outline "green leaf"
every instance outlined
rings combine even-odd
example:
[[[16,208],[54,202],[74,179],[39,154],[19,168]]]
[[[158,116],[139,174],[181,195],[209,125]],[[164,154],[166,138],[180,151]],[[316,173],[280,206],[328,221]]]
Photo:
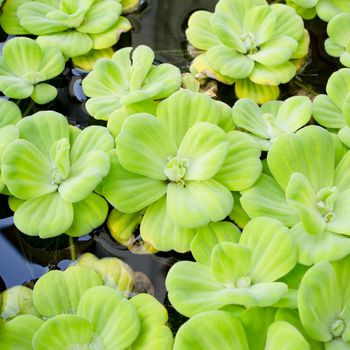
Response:
[[[299,220],[297,213],[291,208],[289,206],[286,200],[285,195],[272,176],[267,175],[263,173],[253,187],[247,190],[242,191],[241,204],[243,208],[251,218],[252,217],[265,216],[277,219],[289,227],[297,223]]]
[[[344,101],[350,90],[350,80],[349,82],[350,74],[350,69],[346,68],[338,70],[331,75],[327,83],[326,90],[329,97],[334,104],[342,111],[343,107]]]
[[[252,82],[257,84],[270,86],[276,86],[282,83],[286,83],[290,81],[294,77],[296,73],[296,66],[292,63],[287,61],[277,65],[264,65],[259,63],[255,63],[254,68],[252,72],[249,77]]]
[[[311,235],[307,233],[301,224],[298,224],[291,228],[290,233],[298,249],[298,262],[304,265],[312,265],[323,260],[334,261],[344,257],[350,253],[350,242],[349,238],[331,232],[326,230],[316,235]]]
[[[340,57],[344,52],[344,47],[339,45],[331,38],[327,38],[324,43],[324,46],[326,51],[330,56],[335,57]]]
[[[150,295],[142,293],[130,299],[130,302],[133,303],[136,308],[140,322],[140,332],[132,345],[132,350],[168,350],[172,349],[173,341],[173,337],[169,328],[165,325],[168,318],[167,311],[163,305],[158,302],[155,298]]]
[[[27,2],[22,5],[18,7],[17,13],[21,26],[25,28],[29,33],[36,35],[41,35],[55,33],[63,31],[67,29],[67,26],[63,25],[57,21],[51,20],[46,17],[49,12],[57,10],[58,6],[50,3],[40,1],[42,2]]]
[[[119,210],[125,213],[134,213],[146,207],[156,201],[166,193],[167,187],[165,182],[133,173],[124,169],[119,162],[115,151],[109,151],[111,165],[109,173],[102,181],[102,193],[107,200],[115,207]]]
[[[120,99],[117,96],[114,95],[110,96],[99,96],[93,97],[87,100],[85,106],[89,114],[91,114],[95,119],[104,120],[108,120],[110,115],[121,107]]]
[[[327,229],[332,232],[347,235],[349,234],[350,223],[350,219],[348,213],[348,209],[350,205],[350,199],[349,197],[350,193],[350,189],[342,192],[337,195],[332,212],[334,214],[334,218],[327,223]]]
[[[350,14],[348,13],[341,13],[336,16],[332,18],[329,22],[327,26],[327,33],[330,38],[338,45],[344,48],[347,47],[349,41],[350,31],[349,21],[350,19]]]
[[[323,261],[310,268],[305,274],[301,282],[298,293],[298,304],[300,319],[307,333],[314,339],[323,342],[327,342],[332,339],[331,326],[338,317],[342,307],[340,290],[336,275],[331,265],[327,262]]]
[[[235,128],[231,113],[231,108],[226,104],[222,102],[213,100],[209,96],[199,93],[194,93],[188,90],[183,89],[176,92],[166,99],[159,103],[157,110],[157,116],[166,127],[171,134],[177,145],[179,146],[186,132],[195,124],[201,122],[206,122],[214,124],[222,128],[225,132],[229,132]]]
[[[1,350],[33,350],[32,344],[32,340],[33,336],[44,323],[41,319],[35,316],[31,315],[20,315],[14,319],[4,324],[0,329],[1,346]]]
[[[15,103],[11,101],[7,101],[3,99],[0,99],[0,128],[2,128],[8,125],[15,124],[22,118],[21,110],[19,108]]]
[[[0,19],[0,24],[2,29],[8,34],[16,35],[23,34],[30,34],[19,24],[19,19],[16,14],[18,8],[28,0],[10,0],[12,1],[7,1],[3,4],[1,9],[2,13]]]
[[[43,35],[38,36],[37,40],[38,44],[42,47],[56,47],[61,51],[63,55],[69,58],[71,57],[84,55],[90,51],[93,47],[93,43],[91,38],[87,34],[76,31],[66,31],[62,32],[58,32],[53,34]]]
[[[92,193],[83,200],[73,204],[73,221],[70,227],[65,233],[71,236],[75,237],[79,237],[89,233],[94,229],[103,224],[107,216],[108,212],[108,205],[106,201],[101,197],[94,193]]]
[[[174,264],[169,271],[166,280],[166,288],[168,292],[168,297],[171,303],[177,311],[186,316],[190,317],[203,312],[218,309],[226,304],[217,300],[216,296],[224,287],[221,283],[217,282],[210,272],[210,268],[198,263],[186,261],[182,261]]]
[[[287,322],[283,321],[275,321],[269,328],[267,335],[265,350],[310,350],[310,346],[301,333],[292,325]]]
[[[176,225],[188,228],[195,228],[207,224],[212,221],[219,221],[223,219],[229,214],[232,209],[233,203],[233,199],[231,194],[228,189],[216,181],[211,179],[204,181],[187,181],[184,188],[174,183],[169,183],[167,191],[167,212],[171,220]],[[210,203],[206,200],[210,197]]]
[[[223,311],[209,311],[193,317],[182,325],[177,332],[174,345],[174,350],[187,350],[194,349],[198,350],[215,349],[219,343],[221,350],[229,350],[233,349],[238,350],[248,350],[249,348],[246,336],[243,328],[239,320],[231,313]]]
[[[84,318],[89,321],[92,326],[93,332],[98,335],[107,350],[121,350],[126,348],[131,345],[136,338],[140,330],[140,323],[136,309],[134,305],[126,299],[122,298],[121,292],[106,286],[97,286],[86,291],[81,297],[77,311],[77,315]]]
[[[80,26],[76,29],[80,32],[85,33],[95,33],[97,34],[109,29],[118,20],[121,13],[122,8],[120,3],[115,1],[105,1],[103,2],[93,3],[86,13],[85,13],[83,25]]]
[[[286,189],[286,194],[287,202],[291,208],[293,208],[298,214],[301,222],[304,228],[308,233],[313,234],[317,234],[322,232],[326,227],[326,220],[317,209],[316,204],[317,198],[313,189],[310,183],[306,177],[298,172],[294,172],[291,176]]]
[[[45,104],[51,101],[56,98],[57,94],[57,90],[54,86],[45,83],[35,84],[33,91],[31,95],[32,100],[38,104]]]
[[[254,67],[254,63],[253,58],[251,58],[238,52],[234,49],[225,46],[219,45],[210,48],[206,53],[208,61],[211,67],[215,70],[219,72],[223,75],[236,79],[241,79],[249,77],[252,72]]]
[[[228,242],[223,242],[218,244],[213,248],[211,256],[211,271],[215,278],[220,282],[225,284],[230,283],[234,284],[241,277],[246,277],[248,274],[252,266],[252,257],[253,253],[251,249],[248,247],[234,243]]]
[[[219,243],[223,242],[227,242],[238,243],[240,236],[240,232],[238,228],[233,224],[229,222],[219,222],[215,223],[211,223],[196,229],[196,234],[191,243],[191,251],[196,261],[204,265],[210,266],[211,253],[214,247]]]
[[[189,161],[189,165],[183,178],[185,180],[207,180],[213,177],[221,168],[226,156],[228,147],[228,143],[226,140],[226,135],[222,129],[215,125],[204,122],[194,124],[188,131],[187,131],[179,147],[177,155],[180,159],[186,159]]]
[[[275,28],[276,19],[276,15],[270,6],[266,5],[264,6],[260,6],[252,7],[247,13],[244,18],[244,23],[243,25],[244,33],[252,33],[256,40],[257,45],[261,45],[271,39],[274,34]]]
[[[95,151],[91,151],[85,154],[74,163],[71,166],[69,177],[62,182],[58,189],[59,193],[66,202],[75,203],[84,199],[94,191],[97,186],[101,181],[103,177],[107,175],[110,168],[110,157],[104,152],[97,150]]]
[[[188,27],[186,31],[186,36],[188,41],[195,47],[202,50],[208,50],[210,47],[215,46],[220,44],[220,41],[217,36],[212,29],[208,24],[213,14],[207,11],[195,11],[190,17],[188,21]]]
[[[321,125],[330,128],[334,128],[338,129],[343,127],[345,125],[342,110],[334,104],[330,98],[327,95],[321,94],[316,96],[313,102],[312,110],[312,114],[315,120]]]
[[[116,139],[116,143],[118,158],[123,167],[127,170],[145,176],[160,180],[165,180],[166,176],[164,170],[166,164],[169,156],[175,156],[177,151],[176,145],[163,124],[158,119],[151,115],[145,114],[137,114],[128,118],[123,125],[122,130]]]
[[[72,204],[64,201],[57,192],[47,194],[36,198],[30,199],[23,203],[16,211],[14,217],[14,221],[17,228],[24,233],[28,235],[35,236],[37,235],[42,238],[50,238],[64,233],[72,225],[73,219],[73,209]]]
[[[270,282],[275,281],[283,276],[293,269],[297,262],[297,250],[292,239],[289,234],[289,230],[279,221],[271,218],[262,217],[252,219],[244,228],[239,243],[248,247],[252,250],[252,267],[249,274],[254,282]]]
[[[272,145],[267,158],[268,164],[271,171],[279,185],[284,189],[287,187],[290,177],[294,172],[298,172],[305,176],[310,182],[315,191],[325,187],[330,187],[333,185],[334,169],[334,145],[329,132],[322,128],[317,126],[307,126],[296,133],[292,135],[283,135]],[[288,153],[288,157],[284,156]]]
[[[219,39],[217,44],[210,46],[216,46],[222,44],[227,47],[235,50],[241,53],[246,53],[246,48],[244,42],[242,41],[243,29],[233,16],[225,12],[215,11],[209,19],[210,26]],[[210,47],[207,48],[209,51]]]
[[[18,124],[20,131],[20,138],[25,139],[38,148],[39,151],[49,159],[50,157],[50,151],[53,144],[63,138],[69,139],[69,129],[67,119],[62,114],[52,111],[41,111],[22,119]]]
[[[171,221],[167,211],[166,200],[166,196],[164,196],[152,204],[148,207],[141,222],[140,231],[141,237],[146,242],[150,242],[152,246],[161,251],[168,251],[173,249],[178,252],[185,252],[189,251],[191,242],[196,233],[196,230],[192,228],[185,228],[177,226]]]
[[[11,142],[5,150],[2,159],[2,166],[1,170],[4,181],[12,194],[21,199],[29,199],[39,197],[53,192],[57,189],[57,185],[52,182],[51,170],[51,166],[48,160],[36,147],[26,140],[19,139]]]
[[[214,177],[215,180],[219,182],[232,191],[238,191],[243,190],[252,186],[260,176],[262,167],[261,165],[260,156],[261,152],[259,146],[250,136],[238,131],[232,131],[227,134],[227,138],[229,142],[229,146],[227,155],[222,167]]]
[[[241,79],[236,82],[235,87],[235,93],[238,98],[250,98],[258,104],[262,104],[273,99],[277,99],[280,93],[279,86],[263,85],[256,84],[249,79]]]
[[[71,348],[87,348],[93,340],[94,336],[90,323],[85,319],[76,315],[69,315],[61,314],[63,315],[58,315],[46,321],[35,334],[33,337],[33,345],[36,350],[51,350],[49,349],[63,350]]]

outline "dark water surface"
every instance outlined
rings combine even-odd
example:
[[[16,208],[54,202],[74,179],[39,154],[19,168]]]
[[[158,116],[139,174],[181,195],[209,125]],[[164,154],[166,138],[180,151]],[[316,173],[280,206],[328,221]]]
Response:
[[[108,256],[115,256],[122,259],[136,271],[140,271],[147,275],[154,288],[156,297],[162,302],[166,294],[164,283],[166,274],[170,266],[178,259],[178,255],[170,253],[163,253],[155,256],[134,254],[115,243],[107,232],[105,228],[100,228],[91,234],[79,239],[74,239],[74,247],[70,245],[69,238],[64,235],[55,239],[41,240],[37,238],[25,236],[16,230],[12,224],[11,213],[7,206],[7,200],[6,196],[0,196],[0,286],[1,290],[39,278],[44,273],[50,269],[63,269],[69,265],[73,255],[78,256],[84,252],[92,252],[99,257]],[[184,31],[190,14],[199,9],[213,10],[217,0],[149,0],[144,2],[139,12],[128,16],[133,26],[133,31],[122,36],[118,46],[136,46],[142,44],[149,45],[155,52],[157,62],[168,62],[176,65],[183,71],[188,70],[190,63]],[[339,68],[337,61],[330,58],[324,53],[323,42],[326,36],[326,24],[316,19],[305,23],[311,34],[311,56],[304,70],[290,83],[282,87],[282,99],[297,93],[316,94],[325,92],[325,85],[330,74]],[[33,106],[30,101],[21,101],[20,106],[23,112],[27,109],[31,114],[40,109],[54,109],[68,116],[70,122],[83,127],[89,124],[104,123],[90,118],[84,108],[85,97],[81,88],[81,80],[84,74],[78,70],[72,69],[68,67],[62,75],[54,80],[54,84],[59,88],[59,95],[56,101],[44,106]],[[219,84],[219,90],[224,101],[232,104],[235,100],[232,87],[224,87]]]

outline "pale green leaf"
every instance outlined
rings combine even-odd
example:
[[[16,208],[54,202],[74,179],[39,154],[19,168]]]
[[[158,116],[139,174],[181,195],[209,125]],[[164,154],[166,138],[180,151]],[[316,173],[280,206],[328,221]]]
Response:
[[[174,183],[169,183],[167,193],[167,213],[175,225],[190,228],[195,228],[207,224],[212,221],[219,221],[223,219],[229,214],[232,209],[233,203],[233,199],[229,190],[215,180],[210,179],[205,181],[186,181],[185,187],[182,187]],[[210,197],[210,202],[206,201]]]
[[[14,217],[14,223],[19,230],[28,235],[34,236],[38,236],[42,238],[47,238],[57,236],[64,233],[69,229],[73,221],[73,208],[71,203],[65,202],[57,192],[48,194],[32,199],[30,199],[23,203],[16,211]]]
[[[161,251],[165,251],[174,250],[181,253],[189,251],[191,242],[196,233],[196,230],[191,228],[185,228],[177,226],[171,221],[167,212],[166,200],[166,196],[163,196],[162,198],[150,205],[147,209],[141,222],[140,231],[141,236],[144,241],[149,242],[157,249]]]
[[[5,100],[4,99],[0,99],[0,128],[2,128],[8,125],[15,124],[22,118],[21,110],[19,108],[14,102]],[[2,148],[0,145],[0,149]]]
[[[103,179],[102,186],[102,193],[107,200],[115,207],[119,210],[126,213],[134,213],[146,207],[156,201],[166,193],[167,187],[164,181],[157,180],[130,172],[124,169],[120,164],[117,158],[115,151],[110,151],[110,158],[111,166],[108,175]]]
[[[227,138],[229,142],[228,152],[224,162],[219,172],[215,175],[214,179],[219,182],[232,191],[238,191],[246,189],[252,186],[260,176],[262,168],[260,158],[261,151],[259,145],[251,137],[240,131],[232,131],[227,134]]]
[[[259,63],[255,63],[254,68],[249,78],[253,82],[257,84],[266,85],[270,85],[274,86],[282,83],[286,83],[294,77],[296,73],[296,68],[294,64],[289,61],[287,61],[277,65],[264,65]]]
[[[224,311],[209,311],[193,317],[181,326],[178,331],[175,339],[174,350],[192,350],[190,349],[202,350],[215,349],[220,343],[220,349],[225,350],[229,350],[233,349],[238,350],[248,350],[249,348],[246,336],[243,328],[239,320],[231,313]]]
[[[84,292],[89,289],[96,286],[102,285],[103,281],[97,272],[91,268],[80,266],[72,266],[63,271],[53,270],[46,273],[36,282],[33,292],[33,303],[43,317],[52,317],[64,313],[76,313],[80,299]]]
[[[222,129],[215,125],[204,122],[194,124],[189,130],[188,130],[180,144],[177,156],[181,159],[186,159],[190,162],[183,178],[185,180],[207,180],[213,177],[221,168],[225,160],[228,148],[228,143],[226,139],[226,135]]]
[[[329,22],[327,26],[327,33],[330,38],[334,41],[334,43],[344,48],[348,45],[349,41],[350,31],[349,21],[350,19],[350,14],[348,13],[341,13],[336,16],[332,18]]]
[[[54,86],[45,83],[35,84],[33,91],[31,95],[32,100],[38,104],[45,104],[51,101],[56,98],[57,94],[57,90]]]
[[[141,113],[130,117],[124,122],[121,132],[116,139],[116,145],[118,158],[123,167],[129,171],[145,176],[160,180],[165,180],[166,176],[164,172],[165,165],[167,164],[169,156],[175,156],[177,151],[176,145],[171,136],[165,127],[158,119],[151,115]]]
[[[336,129],[342,128],[345,124],[343,116],[342,111],[327,95],[321,94],[316,96],[313,102],[312,110],[312,114],[315,120],[321,125],[328,128],[338,128]]]
[[[208,24],[212,16],[212,13],[205,11],[195,11],[190,17],[188,21],[188,27],[186,31],[186,36],[189,42],[195,47],[202,50],[208,50],[210,47],[215,46],[220,44],[220,41],[217,36],[212,29]]]
[[[237,227],[233,224],[229,222],[219,222],[215,223],[211,223],[196,229],[196,235],[191,243],[191,252],[194,257],[196,261],[204,265],[210,266],[210,259],[213,248],[219,243],[223,242],[227,242],[238,243],[241,233]]]
[[[326,90],[329,97],[334,104],[342,111],[343,109],[343,104],[346,97],[350,90],[350,69],[346,68],[342,68],[333,73],[330,77],[327,83]]]
[[[293,269],[297,262],[297,250],[287,228],[281,222],[277,220],[265,217],[253,218],[244,228],[239,243],[248,247],[252,250],[252,267],[249,274],[254,282],[270,282],[275,281],[283,276]]]

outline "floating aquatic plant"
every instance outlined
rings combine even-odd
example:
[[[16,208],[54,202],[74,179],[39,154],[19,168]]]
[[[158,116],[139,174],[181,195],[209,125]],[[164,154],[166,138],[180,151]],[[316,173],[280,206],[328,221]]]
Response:
[[[86,107],[88,111],[94,118],[99,119],[108,120],[111,114],[122,107],[137,104],[141,102],[148,101],[151,106],[154,104],[154,100],[164,99],[180,88],[181,82],[181,75],[178,68],[168,63],[161,64],[157,66],[153,64],[155,55],[151,48],[144,45],[140,45],[133,50],[131,47],[118,50],[110,59],[102,59],[97,62],[93,69],[82,82],[82,86],[85,94],[91,98],[86,103]]]
[[[337,0],[286,0],[287,4],[295,8],[298,14],[305,19],[312,19],[317,15],[324,21],[328,22],[335,16],[340,13],[350,12],[350,5],[347,1]]]
[[[108,209],[108,205],[104,199],[93,192],[104,176],[108,173],[110,165],[109,158],[106,152],[114,147],[114,141],[107,129],[100,126],[90,126],[82,131],[75,127],[70,127],[65,117],[57,112],[47,111],[37,113],[21,120],[17,125],[19,129],[19,139],[13,141],[6,148],[3,155],[1,169],[4,182],[12,196],[23,201],[15,211],[14,218],[15,225],[24,233],[45,238],[56,236],[65,233],[74,236],[80,236],[86,234],[96,227],[102,224],[106,217]]]
[[[31,314],[31,309],[27,306],[26,310],[30,314],[20,315],[5,323],[0,329],[1,349],[42,350],[77,348],[87,348],[112,350],[119,349],[125,349],[144,350],[148,349],[171,350],[173,339],[170,329],[166,326],[167,318],[166,309],[150,295],[140,294],[129,300],[125,299],[122,293],[115,288],[104,285],[102,279],[93,267],[73,266],[64,271],[51,271],[39,278],[34,287],[32,300],[35,307],[36,316]],[[16,339],[21,331],[21,340]]]
[[[235,90],[238,97],[245,97],[254,98],[259,104],[275,98],[279,95],[278,85],[289,81],[296,75],[296,67],[292,60],[301,58],[307,55],[309,38],[304,28],[302,20],[291,7],[280,4],[269,5],[265,0],[251,0],[243,2],[239,0],[220,0],[216,5],[214,13],[206,11],[196,11],[191,15],[186,35],[190,43],[195,47],[203,51],[193,62],[190,69],[193,74],[200,75],[205,75],[228,84],[235,84]]]
[[[294,96],[282,101],[270,101],[263,104],[260,108],[252,99],[239,99],[233,106],[232,111],[234,120],[237,126],[247,131],[260,143],[262,150],[267,151],[275,140],[281,135],[294,133],[308,122],[311,118],[312,104],[309,98],[304,96]]]
[[[348,281],[349,273],[349,257],[331,264],[329,262],[323,261],[310,268],[305,274],[301,282],[298,294],[298,305],[300,317],[303,326],[308,335],[313,339],[324,344],[326,350],[345,349],[350,347],[349,326],[350,317],[349,308],[350,297]]]
[[[23,37],[18,37],[10,40],[4,45],[2,55],[0,58],[0,89],[6,96],[17,99],[22,99],[30,97],[38,104],[44,104],[53,100],[57,94],[57,89],[53,86],[44,82],[59,75],[64,70],[65,64],[63,56],[57,48],[44,48],[31,39]]]
[[[291,228],[290,233],[299,249],[299,262],[306,265],[310,265],[322,260],[327,260],[331,261],[340,259],[350,253],[350,242],[348,237],[350,226],[348,211],[349,186],[348,175],[348,166],[350,155],[348,151],[338,154],[331,134],[326,130],[318,126],[309,126],[302,129],[295,134],[282,136],[272,145],[267,157],[267,161],[270,173],[264,173],[252,188],[242,192],[241,204],[250,217],[267,216],[278,219]]]
[[[157,109],[157,117],[149,114],[141,113],[127,117],[116,139],[116,151],[110,151],[111,169],[103,181],[102,193],[113,206],[123,213],[134,213],[146,209],[140,228],[142,238],[152,244],[156,249],[185,251],[189,249],[189,244],[195,233],[194,229],[210,222],[222,220],[231,212],[233,201],[230,191],[247,188],[255,182],[261,172],[260,151],[258,145],[246,134],[236,131],[231,131],[234,127],[230,109],[226,104],[214,101],[207,96],[186,90],[182,90],[160,103]]]
[[[119,0],[81,0],[73,2],[69,0],[63,0],[53,1],[47,0],[19,1],[17,0],[4,7],[4,13],[1,18],[1,26],[10,34],[23,34],[30,33],[38,36],[37,41],[42,47],[54,47],[60,50],[66,58],[78,56],[86,54],[93,49],[104,49],[112,46],[117,42],[121,33],[131,29],[131,25],[125,17],[120,16],[123,8]],[[130,1],[124,1],[127,8],[130,4]]]
[[[281,299],[288,292],[288,286],[284,283],[276,281],[293,269],[297,260],[297,251],[292,239],[288,233],[288,229],[279,221],[268,218],[257,218],[252,220],[246,225],[238,242],[222,241],[214,246],[208,259],[200,260],[206,263],[183,261],[174,264],[169,271],[166,281],[169,299],[177,311],[189,317],[205,311],[219,309],[227,305],[242,305],[248,307],[258,306],[263,307],[272,305]],[[201,242],[197,241],[199,247]]]

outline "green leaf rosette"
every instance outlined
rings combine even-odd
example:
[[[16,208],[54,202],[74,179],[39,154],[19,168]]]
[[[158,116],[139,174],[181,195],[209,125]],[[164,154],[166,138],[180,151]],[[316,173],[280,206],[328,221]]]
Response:
[[[318,126],[309,126],[302,129],[295,134],[282,136],[271,146],[267,158],[270,174],[263,174],[252,188],[242,192],[241,204],[250,217],[267,216],[280,220],[286,225],[293,228],[289,231],[299,249],[299,263],[306,265],[311,265],[323,260],[334,261],[342,258],[350,253],[350,242],[348,238],[350,223],[348,212],[349,184],[347,173],[350,156],[348,151],[338,160],[336,156],[338,152],[332,137],[328,131]]]
[[[350,5],[347,12],[348,13],[340,13],[334,17],[330,20],[327,26],[327,31],[329,38],[325,42],[325,49],[327,53],[331,56],[335,57],[339,57],[341,63],[346,67],[350,67],[350,39],[349,41],[350,27],[349,23],[350,17]]]
[[[331,75],[327,83],[326,90],[327,94],[321,94],[316,97],[313,102],[313,117],[320,125],[338,132],[338,136],[343,143],[349,147],[350,143],[350,85],[349,81],[350,77],[350,69],[344,68],[337,71]]]
[[[103,181],[102,193],[113,206],[123,213],[134,213],[145,209],[140,228],[142,238],[153,245],[156,249],[165,251],[173,249],[180,252],[188,251],[190,243],[196,233],[195,228],[224,219],[232,211],[233,201],[231,191],[247,188],[255,182],[261,172],[260,150],[257,144],[246,134],[236,131],[230,131],[234,126],[229,107],[221,102],[216,102],[204,95],[183,89],[160,103],[157,109],[157,117],[149,114],[141,113],[127,117],[116,139],[116,151],[110,151],[111,170]]]
[[[302,19],[291,7],[280,4],[269,5],[266,0],[251,0],[243,2],[239,0],[220,0],[216,5],[214,13],[206,11],[196,11],[190,17],[186,34],[188,40],[195,48],[205,51],[195,59],[190,68],[192,73],[196,75],[205,75],[228,84],[236,83],[236,94],[240,97],[246,97],[254,99],[259,103],[265,102],[270,98],[277,98],[279,92],[278,85],[289,81],[296,75],[296,67],[292,60],[301,58],[307,55],[309,38],[304,28]],[[246,89],[241,86],[241,82],[245,85]],[[249,81],[248,85],[243,82]]]
[[[58,49],[53,47],[47,48],[42,47],[32,39],[21,37],[10,39],[4,46],[2,55],[0,58],[0,90],[7,96],[11,98],[20,99],[31,97],[33,101],[39,104],[44,104],[53,100],[57,94],[56,87],[44,82],[57,76],[64,70],[65,64],[64,58]]]
[[[312,104],[309,98],[304,96],[294,96],[282,101],[270,101],[263,104],[260,108],[252,99],[239,99],[233,106],[232,111],[234,120],[237,126],[245,130],[257,140],[261,146],[261,150],[268,151],[272,143],[278,139],[281,135],[288,134],[292,134],[302,127],[310,120],[312,111]]]
[[[176,310],[188,317],[191,317],[205,311],[216,310],[228,305],[241,305],[247,307],[264,307],[269,306],[280,300],[288,292],[288,286],[284,283],[276,281],[293,269],[297,260],[297,251],[292,239],[288,233],[288,229],[279,221],[268,218],[256,218],[249,222],[244,229],[238,243],[230,241],[221,241],[212,248],[210,259],[201,259],[205,264],[198,262],[181,261],[172,266],[167,276],[166,283],[169,299]],[[197,257],[199,253],[198,245],[195,250]]]
[[[347,1],[337,0],[287,0],[286,3],[290,6],[296,9],[298,14],[305,19],[313,19],[316,15],[324,21],[328,22],[335,16],[340,13],[350,12],[350,5]]]
[[[122,11],[122,5],[119,0],[81,0],[77,1],[63,0],[53,1],[47,0],[33,1],[9,0],[4,9],[4,13],[1,19],[1,25],[8,34],[33,34],[38,36],[37,41],[42,47],[54,47],[60,50],[66,58],[84,55],[93,49],[104,49],[113,46],[118,40],[121,33],[131,29],[131,25],[128,20],[120,15]],[[132,1],[124,1],[125,7],[129,9],[135,5]]]
[[[19,230],[29,235],[44,238],[52,237],[65,233],[72,236],[82,236],[103,223],[108,211],[108,205],[104,199],[93,192],[102,179],[109,172],[110,164],[107,152],[114,147],[114,141],[107,129],[99,126],[91,126],[81,131],[74,127],[70,127],[65,117],[57,112],[48,111],[37,113],[21,120],[17,125],[19,129],[19,138],[13,141],[7,146],[3,155],[1,170],[4,182],[12,196],[22,200],[14,215],[14,221]],[[69,132],[74,129],[74,133]]]
[[[2,157],[5,150],[8,144],[19,137],[19,130],[15,124],[21,119],[22,115],[20,110],[16,104],[10,101],[7,101],[3,99],[0,99],[0,193],[8,194],[8,191],[4,183],[2,178],[1,167]]]
[[[298,297],[299,313],[302,324],[309,337],[319,342],[324,344],[326,350],[347,349],[350,347],[350,303],[348,282],[350,262],[349,257],[331,264],[325,261],[319,262],[308,270],[302,280],[298,293]]]
[[[100,59],[96,64],[93,69],[82,82],[82,86],[85,94],[90,97],[86,103],[86,109],[94,118],[99,119],[108,120],[112,113],[126,106],[130,106],[130,108],[137,108],[137,105],[146,101],[151,104],[155,104],[154,100],[164,99],[180,88],[181,82],[181,75],[178,68],[168,63],[161,64],[157,66],[153,65],[155,55],[151,48],[144,45],[140,45],[133,50],[131,47],[120,49],[113,55],[111,59]],[[138,113],[134,109],[133,113]]]

